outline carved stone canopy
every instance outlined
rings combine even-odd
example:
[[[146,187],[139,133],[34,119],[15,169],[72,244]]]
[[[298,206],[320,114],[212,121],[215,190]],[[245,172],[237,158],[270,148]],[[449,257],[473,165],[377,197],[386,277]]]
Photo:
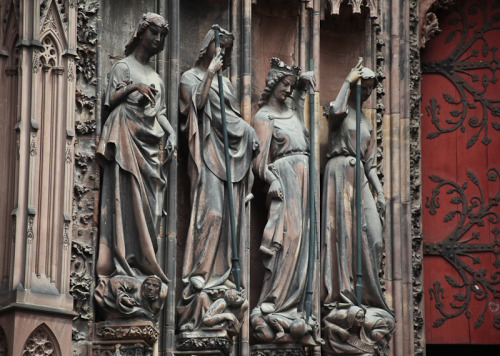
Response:
[[[353,13],[357,14],[361,14],[361,7],[363,6],[368,8],[370,12],[370,17],[377,18],[378,16],[379,0],[328,0],[330,7],[330,14],[339,14],[340,10],[341,3],[347,3],[353,7]]]

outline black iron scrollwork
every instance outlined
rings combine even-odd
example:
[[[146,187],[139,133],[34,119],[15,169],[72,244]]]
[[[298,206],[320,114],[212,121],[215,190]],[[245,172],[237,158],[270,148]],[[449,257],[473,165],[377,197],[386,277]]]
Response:
[[[462,6],[456,6],[454,11],[456,15],[449,19],[448,24],[453,26],[461,24],[461,29],[454,28],[446,35],[445,43],[449,43],[459,36],[459,40],[456,45],[445,59],[434,62],[423,62],[421,68],[423,74],[430,73],[440,74],[447,78],[456,89],[459,97],[446,93],[442,94],[444,100],[450,105],[456,107],[448,112],[449,117],[443,119],[440,115],[441,106],[437,98],[432,97],[429,104],[425,108],[436,130],[431,132],[427,135],[427,139],[434,139],[442,134],[452,132],[459,128],[463,134],[466,130],[466,123],[475,132],[466,143],[466,148],[472,147],[482,134],[481,142],[486,146],[492,141],[488,134],[488,120],[494,130],[500,131],[500,122],[493,121],[493,117],[500,118],[500,107],[497,105],[500,101],[498,94],[493,98],[486,97],[486,91],[490,85],[497,83],[496,71],[500,69],[500,58],[496,57],[498,47],[488,44],[485,34],[491,31],[500,31],[500,1],[477,0]],[[474,22],[469,19],[478,14],[482,15],[482,21]],[[481,115],[469,114],[469,110],[481,109]],[[484,70],[481,78],[476,74],[470,72],[474,70]],[[478,89],[471,83],[481,81],[481,89]],[[473,47],[478,47],[478,43],[482,50],[474,49],[468,52]]]
[[[439,196],[442,190],[447,189],[445,193],[451,196],[449,202],[457,208],[448,212],[443,219],[443,223],[458,221],[451,233],[440,241],[423,243],[424,256],[440,256],[450,263],[456,270],[461,278],[457,279],[450,275],[445,275],[446,283],[457,291],[445,311],[445,300],[444,289],[438,279],[429,290],[430,296],[442,316],[433,322],[433,327],[439,327],[447,320],[463,314],[470,319],[472,315],[469,307],[472,297],[484,305],[480,315],[475,319],[474,328],[480,327],[484,322],[485,314],[493,299],[500,299],[500,230],[496,225],[500,221],[497,207],[500,201],[500,185],[496,194],[491,197],[486,197],[477,177],[472,171],[467,171],[468,178],[478,190],[479,195],[468,199],[466,193],[468,183],[459,184],[450,180],[446,180],[436,175],[432,175],[428,178],[437,184],[432,191],[431,198],[427,197],[425,205],[431,215],[435,215],[440,207]],[[494,237],[494,242],[488,243],[473,243],[470,241],[479,240],[480,232],[469,232],[473,226],[484,227],[486,221],[495,226],[490,230]],[[497,270],[489,275],[477,254],[495,254],[493,265]],[[488,181],[493,182],[500,181],[500,172],[495,168],[490,168],[487,172]],[[493,324],[495,328],[500,329],[500,316],[495,316]],[[473,265],[481,265],[475,269]]]

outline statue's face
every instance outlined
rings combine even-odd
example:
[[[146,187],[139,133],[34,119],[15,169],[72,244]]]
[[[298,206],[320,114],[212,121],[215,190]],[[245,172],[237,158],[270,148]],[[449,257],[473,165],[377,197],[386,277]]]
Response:
[[[365,319],[365,314],[363,310],[359,310],[355,317],[355,323],[354,321],[355,326],[361,327],[364,323]]]
[[[373,90],[375,82],[371,79],[367,79],[369,80],[362,80],[361,91],[361,102],[363,102],[367,100],[370,96]]]
[[[158,53],[162,50],[167,32],[167,29],[160,28],[153,24],[149,24],[145,31],[141,34],[141,44],[147,52],[153,55]]]
[[[147,278],[143,283],[142,289],[144,297],[150,299],[154,299],[158,297],[160,292],[161,287],[161,283],[155,278]]]
[[[225,69],[231,65],[231,57],[232,53],[233,41],[230,37],[222,35],[220,37],[220,49],[223,59],[223,65],[222,69]],[[214,39],[210,44],[207,50],[206,55],[210,59],[214,57],[216,52],[215,41]]]
[[[296,80],[295,77],[290,75],[291,76],[286,76],[280,80],[280,81],[275,87],[272,94],[278,101],[283,102],[291,95],[293,86],[294,85]]]
[[[245,296],[241,292],[237,292],[237,291],[233,289],[226,291],[225,296],[226,302],[231,306],[238,306],[242,305],[245,300]]]

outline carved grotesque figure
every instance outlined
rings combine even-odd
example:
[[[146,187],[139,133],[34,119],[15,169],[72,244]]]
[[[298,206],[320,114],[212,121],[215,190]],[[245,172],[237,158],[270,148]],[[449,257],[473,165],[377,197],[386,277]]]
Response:
[[[271,67],[266,79],[266,86],[259,103],[260,109],[255,116],[254,127],[259,138],[261,151],[254,161],[254,172],[269,185],[268,195],[271,199],[267,221],[260,249],[266,269],[262,291],[257,306],[252,312],[251,321],[255,337],[262,343],[282,343],[299,342],[312,345],[321,343],[318,333],[319,328],[314,314],[309,320],[309,325],[305,321],[304,303],[306,293],[307,279],[315,275],[313,271],[308,272],[310,233],[310,218],[309,209],[310,199],[315,199],[315,194],[309,191],[309,134],[304,125],[303,107],[306,86],[311,85],[314,89],[315,81],[313,72],[306,72],[299,77],[300,68],[288,66],[277,58],[272,58]],[[313,314],[317,311],[318,306],[314,303]]]
[[[95,298],[97,303],[101,309],[108,318],[119,319],[129,318],[149,320],[157,320],[167,294],[167,285],[163,284],[160,278],[156,276],[149,276],[142,280],[139,278],[119,275],[108,279],[101,279],[95,290]]]

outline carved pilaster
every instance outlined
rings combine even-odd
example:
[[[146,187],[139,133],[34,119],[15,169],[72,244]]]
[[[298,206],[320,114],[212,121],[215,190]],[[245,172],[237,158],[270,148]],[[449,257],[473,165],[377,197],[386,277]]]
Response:
[[[421,216],[421,169],[420,160],[421,156],[420,131],[420,103],[421,99],[420,84],[421,79],[420,60],[419,31],[419,19],[418,15],[419,4],[418,0],[410,0],[410,21],[409,25],[410,33],[410,143],[410,181],[411,215],[412,264],[413,284],[412,288],[413,298],[413,323],[414,343],[413,350],[415,356],[420,356],[424,354],[425,346],[424,320],[422,311],[423,307],[422,243]]]

